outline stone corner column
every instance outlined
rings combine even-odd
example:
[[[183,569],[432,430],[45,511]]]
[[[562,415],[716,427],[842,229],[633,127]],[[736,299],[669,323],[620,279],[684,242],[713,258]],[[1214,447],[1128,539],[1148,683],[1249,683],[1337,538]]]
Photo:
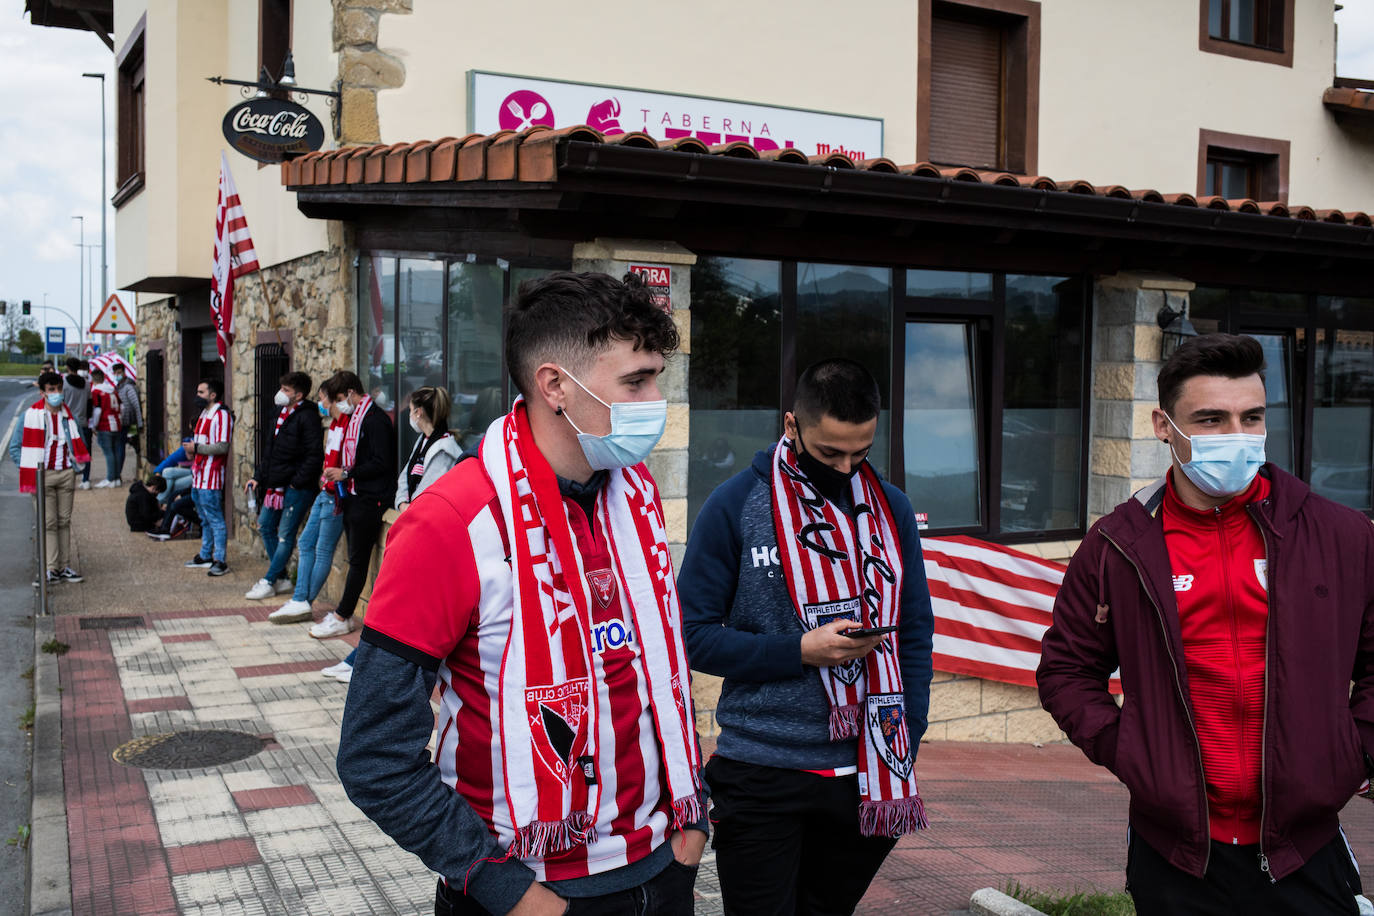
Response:
[[[1155,438],[1151,419],[1153,409],[1158,406],[1156,380],[1161,364],[1162,333],[1155,319],[1163,306],[1185,311],[1193,282],[1157,272],[1128,271],[1098,279],[1094,287],[1093,366],[1088,510],[1090,521],[1107,514],[1137,490],[1163,474],[1170,464],[1169,449]]]

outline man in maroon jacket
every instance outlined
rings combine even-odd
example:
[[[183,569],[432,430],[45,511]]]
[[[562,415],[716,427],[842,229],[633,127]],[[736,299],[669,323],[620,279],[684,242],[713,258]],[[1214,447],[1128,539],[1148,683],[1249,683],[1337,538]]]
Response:
[[[1171,471],[1092,526],[1070,564],[1043,645],[1038,680],[1042,704],[1088,758],[1112,771],[1131,790],[1127,884],[1140,914],[1356,914],[1360,880],[1338,822],[1338,813],[1368,778],[1374,747],[1374,527],[1364,515],[1326,499],[1264,458],[1265,404],[1263,349],[1254,338],[1214,333],[1181,346],[1158,374],[1160,407],[1153,412],[1154,433],[1172,449]],[[1108,692],[1108,679],[1119,666],[1125,697],[1120,709]]]

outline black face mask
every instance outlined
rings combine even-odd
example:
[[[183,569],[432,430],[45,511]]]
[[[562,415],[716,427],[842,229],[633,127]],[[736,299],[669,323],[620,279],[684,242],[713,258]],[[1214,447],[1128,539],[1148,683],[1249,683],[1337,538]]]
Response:
[[[209,401],[205,398],[196,395],[193,404],[197,411],[204,411],[209,405]]]
[[[822,462],[807,452],[800,437],[800,428],[794,443],[794,450],[797,456],[798,466],[820,493],[832,502],[839,502],[844,493],[848,492],[853,476],[857,473],[861,462],[853,462],[848,473],[841,472]]]

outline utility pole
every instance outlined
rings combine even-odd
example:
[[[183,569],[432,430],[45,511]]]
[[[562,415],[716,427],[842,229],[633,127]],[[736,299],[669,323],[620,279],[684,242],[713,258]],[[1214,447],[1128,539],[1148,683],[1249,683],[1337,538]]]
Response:
[[[85,267],[86,257],[84,241],[84,218],[81,214],[71,217],[79,222],[80,233],[79,252],[79,287],[78,314],[84,323],[85,296]],[[78,343],[84,347],[84,324],[78,325]]]
[[[100,202],[101,222],[101,305],[108,299],[107,226],[106,228],[108,197],[107,193],[106,130],[105,73],[83,73],[83,77],[100,79],[101,109],[101,188]]]

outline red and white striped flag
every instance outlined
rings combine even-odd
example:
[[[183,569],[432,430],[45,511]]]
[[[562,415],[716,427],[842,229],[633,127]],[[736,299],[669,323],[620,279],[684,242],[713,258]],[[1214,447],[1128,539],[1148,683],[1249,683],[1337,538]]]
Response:
[[[121,354],[115,351],[111,350],[94,357],[90,361],[91,368],[98,368],[108,376],[111,372],[114,365],[121,366],[126,375],[137,382],[138,374],[134,366]]]
[[[1067,566],[1006,547],[959,536],[921,539],[934,616],[934,669],[1034,688],[1042,636],[1051,624],[1053,605]],[[1121,693],[1119,675],[1114,674],[1109,685],[1111,692]]]
[[[259,264],[238,193],[225,155],[222,151],[219,179],[215,235],[211,280],[210,302],[213,322],[216,329],[218,350],[221,361],[225,361],[227,352],[234,339],[233,280],[259,269]]]

